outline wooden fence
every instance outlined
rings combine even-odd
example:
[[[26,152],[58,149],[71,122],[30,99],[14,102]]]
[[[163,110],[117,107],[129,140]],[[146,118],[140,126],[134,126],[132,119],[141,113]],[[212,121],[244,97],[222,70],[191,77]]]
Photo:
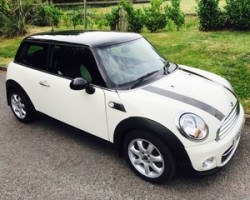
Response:
[[[70,3],[69,0],[53,0],[52,3],[57,6],[83,6],[83,0],[82,1],[76,0],[72,0]],[[119,3],[121,1],[119,0],[87,0],[87,5],[97,5],[102,6],[111,5],[115,5]],[[133,3],[146,3],[150,1],[151,0],[133,0]]]

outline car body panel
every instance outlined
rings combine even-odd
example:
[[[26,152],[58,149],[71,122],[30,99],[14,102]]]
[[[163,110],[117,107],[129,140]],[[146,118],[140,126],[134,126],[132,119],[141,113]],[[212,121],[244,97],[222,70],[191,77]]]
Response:
[[[225,116],[228,115],[232,108],[236,103],[237,101],[236,97],[232,93],[232,92],[227,89],[222,85],[199,76],[181,70],[177,70],[169,76],[158,81],[150,85],[151,86],[172,92],[181,95],[181,97],[185,96],[207,104],[220,112]],[[188,105],[187,99],[184,99]],[[225,102],[228,102],[228,105],[225,105]],[[182,101],[182,99],[179,100]],[[203,109],[206,110],[206,108]]]
[[[108,135],[108,131],[106,119],[105,98],[103,90],[100,88],[96,88],[95,94],[91,95],[87,94],[84,90],[76,91],[70,89],[69,85],[71,80],[66,78],[50,74],[34,69],[28,67],[20,66],[14,63],[11,63],[8,68],[7,79],[8,80],[11,73],[11,79],[16,80],[23,88],[27,94],[30,98],[36,110],[56,119],[66,123],[80,129],[93,134],[105,140],[109,140]],[[47,82],[49,85],[49,87],[44,86],[39,83],[41,82]],[[33,78],[26,78],[31,77]],[[99,124],[95,125],[92,124]]]
[[[145,118],[152,119],[160,124],[164,125],[166,127],[177,136],[184,146],[198,146],[213,140],[215,140],[217,131],[220,124],[220,121],[211,115],[206,113],[206,112],[186,103],[179,101],[160,95],[155,95],[154,93],[146,91],[142,88],[131,91],[126,92],[122,91],[119,91],[119,94],[124,103],[124,105],[129,116],[137,117],[141,116]],[[208,137],[205,141],[197,142],[191,141],[185,138],[178,130],[175,123],[175,119],[179,113],[183,113],[186,112],[191,112],[203,117],[203,120],[208,124],[213,124],[213,126],[209,127],[209,133]]]
[[[244,124],[244,112],[242,106],[240,106],[240,113],[237,121],[233,128],[227,135],[227,137],[223,138],[224,139],[218,141],[214,140],[206,144],[196,147],[190,147],[186,148],[186,150],[188,154],[191,159],[191,162],[194,169],[198,171],[203,171],[205,170],[203,166],[202,165],[205,160],[212,157],[214,158],[212,165],[210,167],[212,168],[221,167],[227,164],[233,155],[239,144],[240,139],[240,135]],[[226,151],[230,149],[231,148],[232,148],[230,153],[228,155],[227,159],[223,162],[222,163],[222,158]]]

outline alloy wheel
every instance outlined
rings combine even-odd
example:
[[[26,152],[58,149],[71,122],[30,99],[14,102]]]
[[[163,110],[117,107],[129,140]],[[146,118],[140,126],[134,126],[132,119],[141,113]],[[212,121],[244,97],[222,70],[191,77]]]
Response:
[[[150,178],[157,178],[163,174],[164,170],[164,160],[162,155],[155,145],[148,141],[144,139],[137,138],[133,140],[129,144],[128,148],[128,152],[129,158],[132,164],[138,172],[139,172],[143,175]]]
[[[26,108],[24,103],[23,102],[22,98],[17,94],[12,94],[11,97],[11,106],[15,115],[20,119],[24,119],[26,116]]]

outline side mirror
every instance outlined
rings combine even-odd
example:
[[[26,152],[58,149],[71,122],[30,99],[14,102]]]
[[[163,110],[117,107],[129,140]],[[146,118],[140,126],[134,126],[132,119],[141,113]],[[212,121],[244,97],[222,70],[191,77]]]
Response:
[[[73,79],[70,83],[70,88],[73,90],[81,90],[86,89],[86,92],[89,94],[94,94],[95,92],[95,88],[91,85],[84,79],[80,77]]]
[[[81,90],[85,89],[88,84],[88,82],[84,79],[79,77],[74,79],[70,82],[70,88],[73,90]]]

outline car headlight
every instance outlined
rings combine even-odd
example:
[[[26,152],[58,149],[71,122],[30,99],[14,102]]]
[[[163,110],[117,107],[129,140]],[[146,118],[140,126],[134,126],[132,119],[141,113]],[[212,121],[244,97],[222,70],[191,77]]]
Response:
[[[185,136],[187,138],[194,141],[201,141],[205,139],[208,135],[208,128],[204,121],[198,116],[194,114],[190,113],[183,113],[185,114],[178,115],[176,119],[176,124],[181,134]]]

